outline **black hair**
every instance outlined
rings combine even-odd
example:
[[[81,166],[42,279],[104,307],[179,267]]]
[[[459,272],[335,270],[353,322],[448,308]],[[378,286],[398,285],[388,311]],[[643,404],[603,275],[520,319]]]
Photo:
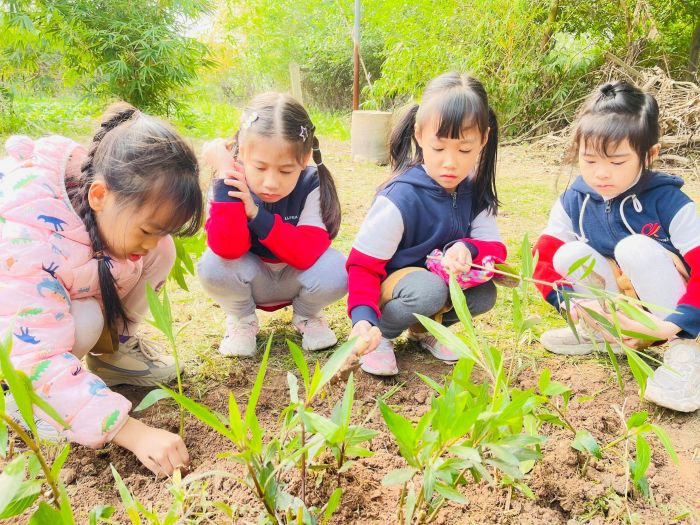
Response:
[[[125,103],[118,103],[110,107],[100,123],[100,128],[93,137],[86,157],[82,165],[80,179],[67,186],[68,195],[74,207],[86,226],[94,255],[97,260],[100,289],[104,306],[106,323],[109,328],[116,328],[117,321],[121,321],[126,329],[129,319],[120,299],[111,270],[111,259],[104,253],[107,248],[99,234],[96,216],[90,205],[88,196],[92,183],[96,180],[102,180],[114,195],[118,204],[140,206],[150,202],[156,203],[169,202],[173,204],[173,213],[166,232],[182,236],[192,236],[200,229],[204,214],[204,201],[199,182],[199,169],[194,151],[171,127],[160,120],[142,113],[132,106]]]
[[[301,163],[312,151],[312,158],[317,167],[319,182],[321,215],[324,224],[331,239],[335,238],[340,228],[341,216],[341,207],[334,180],[330,171],[323,161],[318,138],[315,133],[316,129],[305,107],[291,96],[285,93],[271,92],[256,96],[247,106],[241,116],[241,126],[234,136],[233,153],[237,159],[240,146],[246,139],[249,133],[254,133],[265,137],[280,136],[294,147],[297,160]]]
[[[615,81],[602,84],[588,98],[580,110],[568,159],[573,162],[577,158],[581,144],[592,147],[597,154],[607,156],[610,147],[614,147],[624,140],[628,140],[631,147],[637,155],[641,164],[643,177],[649,172],[649,162],[648,153],[653,146],[659,143],[660,133],[658,104],[654,97],[633,85],[623,81]]]
[[[498,141],[498,125],[496,115],[489,106],[487,94],[481,82],[467,74],[451,73],[443,74],[431,80],[426,87],[420,105],[412,104],[392,131],[390,141],[390,151],[392,171],[395,176],[423,162],[423,153],[415,137],[415,125],[426,122],[429,116],[437,115],[439,119],[438,124],[437,136],[441,138],[459,139],[465,128],[476,127],[482,138],[487,138],[487,142],[480,154],[474,182],[474,202],[476,210],[488,209],[491,213],[495,213],[499,204],[495,181]]]

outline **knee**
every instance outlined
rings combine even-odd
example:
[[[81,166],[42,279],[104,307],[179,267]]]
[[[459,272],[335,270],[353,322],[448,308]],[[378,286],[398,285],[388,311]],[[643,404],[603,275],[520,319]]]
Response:
[[[465,296],[467,300],[467,305],[472,316],[476,316],[490,311],[495,305],[497,298],[497,288],[492,280],[475,287],[465,290]]]
[[[574,263],[582,258],[591,254],[591,249],[587,244],[581,241],[573,241],[563,244],[555,253],[552,262],[555,269],[560,275],[569,275],[569,270]]]
[[[197,273],[200,280],[205,289],[213,290],[228,289],[237,284],[248,284],[254,278],[257,268],[250,254],[245,254],[241,257],[237,259],[223,259],[208,248],[200,258],[197,264]]]
[[[83,341],[92,341],[92,345],[99,339],[104,327],[104,315],[98,301],[93,298],[86,298],[84,299],[76,299],[71,302],[70,310],[74,323],[76,335],[76,339]]]
[[[334,249],[328,249],[319,258],[313,266],[301,273],[299,279],[303,286],[310,292],[322,291],[341,297],[347,292],[348,280],[347,272],[345,267],[346,259],[340,252]]]
[[[633,234],[623,239],[617,243],[614,251],[615,259],[622,269],[639,266],[641,264],[647,267],[653,266],[655,261],[664,260],[668,258],[662,245],[647,236],[639,234]]]
[[[408,307],[410,308],[413,313],[418,313],[424,315],[432,315],[445,306],[448,298],[448,288],[442,278],[431,272],[427,271],[421,271],[412,273],[403,278],[398,284],[394,300],[398,299]]]

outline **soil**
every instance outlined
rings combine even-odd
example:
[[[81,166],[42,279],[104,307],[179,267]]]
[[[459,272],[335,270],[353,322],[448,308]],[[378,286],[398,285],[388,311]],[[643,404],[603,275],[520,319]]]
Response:
[[[545,353],[535,339],[516,354],[509,349],[507,305],[477,320],[477,327],[516,361],[514,385],[521,389],[533,387],[545,366],[552,371],[552,379],[568,384],[575,394],[567,415],[574,426],[588,429],[601,444],[618,436],[623,425],[616,409],[628,415],[637,410],[649,410],[650,420],[667,430],[681,463],[674,466],[656,438],[651,439],[653,454],[648,476],[654,502],[627,492],[623,459],[615,457],[587,462],[570,446],[571,436],[566,430],[544,427],[548,439],[543,447],[543,457],[525,479],[535,496],[532,500],[515,491],[479,482],[462,491],[469,499],[468,505],[447,504],[439,513],[436,523],[561,524],[596,523],[694,523],[700,516],[700,419],[697,414],[678,414],[640,401],[636,385],[624,362],[622,366],[626,387],[621,393],[608,360],[596,357],[566,358]],[[418,418],[429,406],[431,393],[415,372],[440,380],[451,368],[402,341],[396,348],[400,373],[396,378],[380,379],[357,373],[354,420],[380,432],[370,444],[375,456],[360,460],[348,471],[340,475],[342,503],[331,524],[395,523],[399,488],[380,485],[387,472],[405,465],[376,408],[376,399],[398,384],[402,385],[387,402],[408,418]],[[176,292],[174,310],[178,323],[193,320],[182,336],[188,371],[185,382],[187,395],[225,414],[229,392],[233,392],[241,405],[245,403],[259,364],[257,359],[224,360],[215,351],[222,331],[223,315],[203,294],[193,278],[191,294]],[[167,481],[155,479],[132,455],[112,445],[97,451],[75,445],[63,473],[80,524],[87,521],[87,513],[99,503],[117,506],[113,520],[127,524],[109,466],[113,464],[139,502],[163,509],[171,502]],[[499,189],[503,203],[500,224],[511,251],[515,252],[525,231],[534,239],[545,224],[548,210],[556,195],[555,179],[565,185],[569,172],[560,168],[555,160],[525,147],[509,147],[500,152]],[[217,454],[230,450],[225,439],[189,415],[186,421],[186,441],[192,461],[192,475],[217,471],[228,475],[211,475],[206,488],[209,501],[221,500],[238,509],[236,518],[227,518],[212,508],[211,518],[199,517],[206,523],[255,523],[260,507],[250,493],[236,478],[244,475],[240,466]],[[333,167],[344,206],[344,230],[336,244],[346,253],[370,203],[373,190],[387,175],[387,169],[351,164],[346,143],[333,143],[325,160]],[[276,429],[281,409],[288,403],[286,372],[293,367],[283,339],[299,340],[289,327],[290,311],[265,315],[260,344],[274,331],[274,345],[258,411],[264,428]],[[135,416],[152,425],[177,432],[179,414],[172,403],[163,402]],[[317,488],[310,475],[308,502],[321,504],[336,487],[336,475],[326,475]],[[330,308],[331,325],[342,337],[348,331],[342,303]],[[337,386],[315,408],[326,415],[342,392]],[[119,387],[115,388],[137,404],[149,389]],[[687,191],[697,199],[700,184],[690,181]],[[294,493],[300,484],[297,476],[286,480]],[[307,358],[325,360],[328,351]],[[546,323],[557,318],[544,314]],[[508,301],[506,293],[498,301]]]

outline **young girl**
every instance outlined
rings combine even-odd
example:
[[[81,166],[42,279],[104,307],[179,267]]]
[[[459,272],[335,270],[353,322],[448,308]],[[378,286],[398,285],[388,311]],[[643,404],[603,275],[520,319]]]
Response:
[[[443,278],[445,271],[469,275],[472,262],[480,264],[492,259],[503,260],[506,256],[506,249],[500,238],[495,217],[498,204],[495,183],[497,144],[497,122],[481,83],[470,76],[448,73],[433,79],[427,86],[420,105],[414,105],[392,133],[390,146],[394,176],[380,189],[355,241],[348,259],[349,290],[348,309],[353,325],[351,336],[366,336],[372,325],[378,326],[382,334],[378,347],[361,359],[362,370],[377,375],[394,375],[398,373],[392,341],[410,326],[409,335],[440,360],[453,361],[458,357],[421,328],[414,315],[438,316],[446,326],[458,320],[449,303],[448,285]],[[484,283],[464,290],[471,315],[484,313],[493,307],[496,297],[495,285],[487,277]],[[427,257],[437,248],[442,263],[435,273],[426,269]]]
[[[14,366],[26,372],[38,393],[55,408],[70,427],[60,433],[71,441],[96,448],[111,441],[130,450],[154,473],[168,475],[189,462],[184,442],[175,434],[148,426],[128,416],[132,404],[106,386],[115,384],[154,385],[172,380],[176,372],[173,358],[159,355],[153,344],[132,335],[147,309],[146,283],[158,289],[165,282],[175,257],[171,233],[190,235],[200,227],[204,203],[198,182],[198,166],[192,150],[169,126],[124,104],[112,107],[87,150],[68,138],[53,136],[34,141],[21,135],[9,138],[5,147],[10,156],[1,163],[4,173],[0,183],[0,336],[12,334],[11,358]],[[43,413],[36,414],[45,428],[60,427]],[[92,373],[81,365],[83,355]]]
[[[575,262],[587,256],[593,265],[593,271],[605,280],[605,289],[632,293],[644,301],[664,308],[650,309],[657,328],[652,330],[620,314],[622,328],[671,342],[663,360],[670,366],[658,368],[647,384],[645,399],[682,412],[700,409],[700,349],[694,340],[700,331],[700,224],[694,202],[680,190],[683,182],[680,178],[649,169],[660,150],[657,102],[652,96],[625,82],[605,83],[591,95],[581,111],[573,140],[572,153],[577,155],[581,174],[556,202],[550,214],[549,224],[535,246],[540,255],[534,277],[550,282],[558,282],[564,275],[567,281],[556,288],[539,286],[544,298],[557,309],[563,308],[562,288],[584,293],[586,289],[575,284],[583,281],[583,268],[569,272]],[[567,327],[543,333],[541,342],[548,351],[561,354],[587,354],[595,349],[590,337],[580,330],[581,340]],[[587,302],[587,306],[595,308],[597,302]]]
[[[345,258],[330,246],[340,227],[340,206],[333,179],[328,169],[323,163],[315,128],[303,106],[288,94],[268,93],[256,97],[244,111],[232,152],[228,151],[225,141],[220,139],[209,144],[203,154],[204,161],[222,177],[215,180],[209,218],[206,224],[208,248],[198,263],[198,273],[204,288],[221,306],[227,315],[226,333],[218,349],[224,356],[252,356],[256,351],[256,336],[259,326],[255,308],[272,311],[292,304],[294,310],[293,323],[302,335],[302,347],[308,350],[318,350],[335,345],[337,338],[320,313],[325,306],[343,297],[347,289],[347,276],[344,268]],[[307,166],[312,157],[315,165]]]

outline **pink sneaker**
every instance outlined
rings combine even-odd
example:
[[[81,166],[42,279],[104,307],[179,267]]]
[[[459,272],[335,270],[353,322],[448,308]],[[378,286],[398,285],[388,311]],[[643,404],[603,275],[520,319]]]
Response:
[[[293,317],[293,324],[302,335],[302,349],[309,351],[313,351],[320,350],[334,346],[337,342],[337,338],[335,334],[329,327],[325,319],[321,316],[315,317],[304,317],[295,314]]]
[[[393,376],[398,374],[398,370],[394,352],[393,341],[382,337],[376,349],[360,358],[360,363],[362,370],[370,374],[380,376]]]
[[[409,330],[408,335],[408,339],[418,342],[421,347],[431,353],[437,359],[447,362],[454,362],[458,360],[459,356],[451,350],[442,344],[433,336],[428,332],[414,332]]]
[[[226,357],[238,356],[245,357],[253,356],[257,352],[256,338],[259,328],[258,320],[256,314],[239,319],[234,316],[228,316],[226,323],[226,335],[221,342],[219,348],[219,352]]]

